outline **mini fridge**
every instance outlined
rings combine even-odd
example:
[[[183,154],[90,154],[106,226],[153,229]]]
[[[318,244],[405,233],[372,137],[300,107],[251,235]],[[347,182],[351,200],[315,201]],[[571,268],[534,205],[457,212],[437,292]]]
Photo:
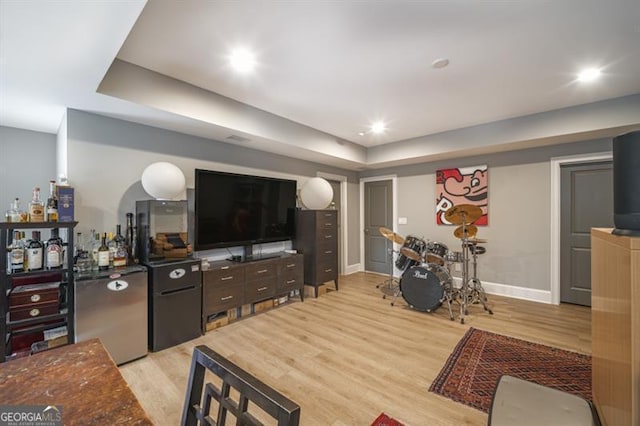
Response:
[[[198,337],[202,335],[202,318],[201,314],[202,304],[202,292],[200,259],[189,258],[191,259],[147,263],[149,271],[149,349],[155,352],[171,347]]]
[[[131,266],[120,270],[112,270],[75,275],[75,341],[79,342],[98,337],[118,365],[147,355],[148,323],[148,282],[147,269],[142,266]]]

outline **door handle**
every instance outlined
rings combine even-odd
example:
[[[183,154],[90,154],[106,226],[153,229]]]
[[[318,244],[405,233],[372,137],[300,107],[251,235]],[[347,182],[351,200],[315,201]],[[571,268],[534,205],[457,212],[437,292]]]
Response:
[[[369,234],[369,229],[367,228],[365,228],[364,231],[365,234]]]

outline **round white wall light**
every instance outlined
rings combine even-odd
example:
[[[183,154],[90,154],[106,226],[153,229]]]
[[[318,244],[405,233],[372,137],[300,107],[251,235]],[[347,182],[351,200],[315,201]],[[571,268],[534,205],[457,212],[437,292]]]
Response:
[[[185,190],[186,184],[185,177],[181,169],[171,163],[165,162],[156,162],[146,167],[142,174],[141,181],[144,190],[151,196],[160,200],[169,200],[173,199],[179,195]]]
[[[333,198],[333,189],[329,183],[329,182],[322,178],[318,177],[313,177],[306,181],[300,191],[300,198],[302,203],[307,209],[314,210],[326,209],[330,204]]]

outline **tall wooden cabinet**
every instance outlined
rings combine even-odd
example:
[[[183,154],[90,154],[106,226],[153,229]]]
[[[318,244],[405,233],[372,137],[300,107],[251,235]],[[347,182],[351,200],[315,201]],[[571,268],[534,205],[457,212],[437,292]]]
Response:
[[[640,237],[613,236],[610,229],[593,229],[591,231],[592,299],[592,343],[593,393],[594,402],[603,425],[618,426],[640,425]]]
[[[337,210],[296,210],[296,237],[293,245],[296,250],[304,255],[304,284],[314,286],[314,293],[317,298],[318,286],[330,281],[334,281],[336,290],[338,290],[338,241]]]
[[[74,343],[74,318],[73,231],[78,222],[9,223],[1,222],[0,227],[0,337],[0,362],[17,357],[27,355],[35,350],[33,344],[37,345],[37,350],[43,350],[64,343]],[[9,273],[7,250],[12,241],[13,231],[53,230],[61,230],[60,237],[64,240],[65,262],[58,269],[45,269]],[[43,234],[40,238],[46,242],[47,235]]]

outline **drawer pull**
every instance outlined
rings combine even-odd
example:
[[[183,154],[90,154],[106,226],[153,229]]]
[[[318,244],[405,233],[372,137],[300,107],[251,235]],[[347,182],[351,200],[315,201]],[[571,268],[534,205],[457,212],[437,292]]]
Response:
[[[233,276],[228,276],[226,277],[222,277],[221,280],[222,281],[230,280],[233,279]]]
[[[328,222],[329,223],[325,223],[325,226],[332,226],[332,223]]]
[[[331,254],[333,252],[330,250],[328,250],[323,253],[327,254]]]
[[[230,268],[229,266],[224,266],[219,269],[223,270],[226,270]]]
[[[291,284],[296,282],[296,280],[294,279],[290,280],[288,280],[287,279],[286,284]]]
[[[260,274],[268,272],[268,269],[265,269],[257,271],[257,274]]]
[[[332,235],[325,235],[325,239],[329,239],[332,238]]]
[[[331,267],[330,269],[326,269],[325,272],[331,272],[332,271]]]
[[[294,264],[288,264],[287,263],[286,268],[291,268],[297,266]]]
[[[259,292],[261,292],[268,289],[268,287],[266,286],[262,287],[261,287],[256,290]]]
[[[225,296],[227,297],[223,297],[222,296],[221,301],[224,301],[229,300],[233,298],[233,296]]]
[[[327,217],[331,217],[333,215],[329,213],[327,213],[323,216]]]

